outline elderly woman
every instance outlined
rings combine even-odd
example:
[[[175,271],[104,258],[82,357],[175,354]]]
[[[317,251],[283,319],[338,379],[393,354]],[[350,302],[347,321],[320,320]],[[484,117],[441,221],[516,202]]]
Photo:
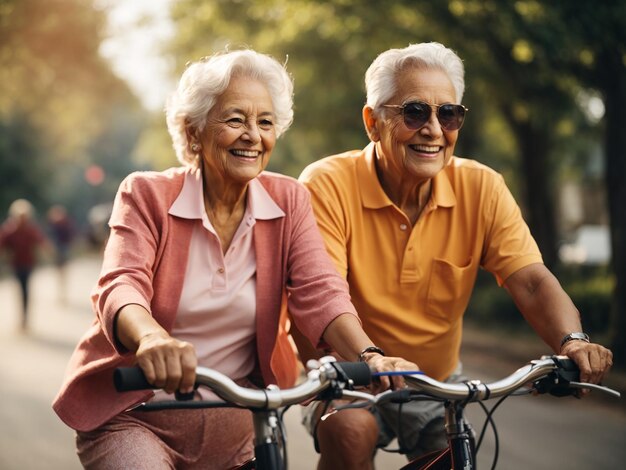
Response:
[[[73,354],[66,379],[54,403],[54,409],[67,424],[77,430],[77,452],[86,468],[228,468],[252,457],[252,432],[250,412],[239,409],[177,410],[146,413],[132,410],[133,406],[146,400],[161,399],[175,391],[192,392],[196,365],[217,369],[241,384],[292,386],[296,375],[295,358],[280,324],[281,303],[287,299],[295,322],[313,345],[328,344],[352,361],[362,357],[375,368],[387,370],[416,367],[398,358],[388,358],[370,351],[373,344],[363,331],[343,281],[327,255],[310,207],[308,192],[294,179],[264,172],[277,139],[292,122],[292,83],[285,69],[276,60],[248,49],[215,55],[188,66],[167,108],[167,122],[177,155],[183,166],[159,173],[147,172],[130,175],[120,186],[110,221],[111,233],[106,248],[101,276],[92,298],[96,319]],[[137,363],[151,383],[163,389],[153,398],[153,392],[118,393],[113,389],[112,372],[115,367]]]
[[[368,335],[387,353],[404,357],[418,365],[428,375],[439,380],[456,380],[459,373],[463,315],[471,295],[478,269],[485,268],[506,289],[527,321],[554,352],[569,356],[580,366],[582,380],[598,383],[611,367],[612,353],[583,334],[577,309],[546,266],[519,209],[501,175],[474,160],[454,157],[454,149],[468,109],[461,105],[464,91],[464,68],[461,60],[453,51],[437,43],[424,43],[382,52],[365,73],[367,99],[361,115],[370,141],[367,147],[322,159],[308,167],[299,178],[311,192],[314,211],[329,251],[339,272],[348,280],[352,299]],[[370,410],[348,409],[334,414],[320,423],[316,434],[321,452],[319,469],[371,469],[375,446],[385,445],[397,436],[401,451],[412,458],[446,446],[441,403],[422,401]],[[370,256],[375,244],[378,256]],[[355,439],[353,429],[360,429]]]

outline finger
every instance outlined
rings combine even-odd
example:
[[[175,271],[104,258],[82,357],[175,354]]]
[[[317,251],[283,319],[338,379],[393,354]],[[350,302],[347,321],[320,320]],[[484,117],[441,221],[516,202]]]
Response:
[[[393,376],[392,381],[392,388],[398,390],[405,388],[405,382],[403,376],[399,375],[400,376]]]
[[[166,366],[163,358],[164,354],[163,349],[168,342],[162,338],[158,338],[148,335],[141,342],[136,352],[137,362],[144,372],[148,381],[156,387],[161,388],[165,385],[166,375]]]
[[[389,370],[386,366],[385,361],[383,357],[377,354],[374,354],[366,359],[366,363],[370,366],[371,370],[378,372],[384,372]],[[373,380],[370,386],[371,393],[378,393],[389,388],[390,384],[389,378],[384,375],[378,375],[375,380]]]
[[[151,361],[154,368],[155,379],[154,380],[153,385],[160,388],[164,388],[166,386],[167,374],[167,369],[165,361],[161,354],[156,354],[152,357]]]
[[[390,375],[391,387],[394,390],[399,390],[404,388],[404,381],[402,375]],[[389,367],[391,371],[396,372],[403,370],[398,366],[403,361],[399,360],[390,359]]]
[[[604,370],[606,366],[605,362],[601,354],[601,351],[595,348],[590,351],[589,355],[590,369],[591,369],[589,381],[591,383],[597,384],[601,381]]]
[[[191,393],[194,389],[196,372],[197,362],[197,358],[194,347],[189,343],[184,343],[184,350],[181,358],[182,376],[180,383],[180,391],[183,393]]]
[[[375,394],[388,389],[391,387],[391,383],[388,376],[379,376],[379,384],[375,389]]]
[[[597,383],[601,383],[609,372],[613,364],[612,358],[613,358],[612,352],[608,349],[604,348],[601,348],[598,353],[599,359],[598,374]]]
[[[140,368],[143,370],[148,382],[157,388],[162,388],[165,383],[165,368],[162,360],[159,355],[151,354],[145,352],[137,355],[137,362]]]
[[[173,393],[179,389],[180,384],[182,376],[182,372],[181,359],[179,354],[175,351],[166,356],[165,360],[166,368],[166,375],[164,389],[168,393]]]
[[[142,370],[146,379],[150,384],[154,385],[155,379],[156,379],[156,375],[154,366],[152,362],[148,360],[142,361],[138,360],[138,365]]]
[[[378,390],[382,390],[381,385],[380,377],[376,376],[372,376],[372,379],[370,384],[368,387],[370,393],[374,394],[378,393]]]

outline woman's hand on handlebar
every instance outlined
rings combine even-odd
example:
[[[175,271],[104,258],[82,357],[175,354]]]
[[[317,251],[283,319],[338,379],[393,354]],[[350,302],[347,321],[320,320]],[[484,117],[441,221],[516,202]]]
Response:
[[[371,368],[377,372],[413,371],[418,371],[419,367],[415,364],[399,357],[389,357],[383,356],[377,353],[366,353],[363,358]],[[405,383],[402,375],[388,377],[384,376],[379,377],[379,381],[372,383],[372,390],[374,394],[390,388],[395,389],[401,389],[405,387]]]
[[[195,349],[191,343],[178,340],[170,336],[165,332],[154,332],[141,338],[136,352],[137,362],[149,382],[155,386],[163,389],[168,393],[173,393],[178,390],[182,393],[193,393],[195,380],[197,361]]]
[[[115,328],[118,341],[131,352],[135,352],[138,364],[149,383],[166,391],[172,393],[178,390],[182,393],[188,393],[193,391],[195,380],[195,369],[197,365],[197,359],[194,347],[189,343],[172,338],[156,321],[144,307],[136,304],[127,304],[116,313]]]

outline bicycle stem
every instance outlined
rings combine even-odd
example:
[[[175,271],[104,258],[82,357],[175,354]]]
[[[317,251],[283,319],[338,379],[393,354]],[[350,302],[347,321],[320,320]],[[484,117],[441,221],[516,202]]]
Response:
[[[278,469],[282,470],[284,468],[283,461],[277,441],[276,436],[278,428],[278,418],[275,410],[257,410],[253,415],[253,423],[255,435],[254,443],[255,461],[255,468],[260,470],[267,469]]]
[[[451,456],[454,469],[471,470],[475,468],[471,429],[468,427],[463,418],[463,410],[466,403],[452,402],[447,402],[445,406],[445,427],[449,442],[451,452]]]

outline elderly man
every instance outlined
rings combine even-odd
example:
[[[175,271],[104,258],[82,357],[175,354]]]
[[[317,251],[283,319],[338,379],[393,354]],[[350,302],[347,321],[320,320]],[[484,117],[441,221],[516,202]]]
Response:
[[[541,254],[501,174],[475,161],[454,156],[454,148],[467,111],[461,103],[464,90],[464,68],[460,57],[439,43],[425,43],[387,51],[378,56],[365,74],[367,101],[361,114],[371,143],[363,150],[352,151],[322,159],[306,168],[300,178],[311,192],[316,218],[336,267],[349,283],[351,296],[367,333],[382,354],[397,355],[417,364],[428,375],[439,380],[456,380],[461,369],[459,357],[463,316],[472,292],[479,267],[486,269],[506,289],[529,324],[556,353],[567,355],[579,365],[582,381],[599,382],[611,367],[612,353],[600,345],[591,343],[582,330],[578,311],[551,272],[543,265]],[[371,468],[375,449],[398,437],[401,449],[409,459],[446,446],[443,424],[443,408],[440,403],[416,402],[404,405],[399,421],[397,405],[375,410],[345,409],[318,422],[320,411],[312,408],[305,413],[321,454],[318,468]]]

